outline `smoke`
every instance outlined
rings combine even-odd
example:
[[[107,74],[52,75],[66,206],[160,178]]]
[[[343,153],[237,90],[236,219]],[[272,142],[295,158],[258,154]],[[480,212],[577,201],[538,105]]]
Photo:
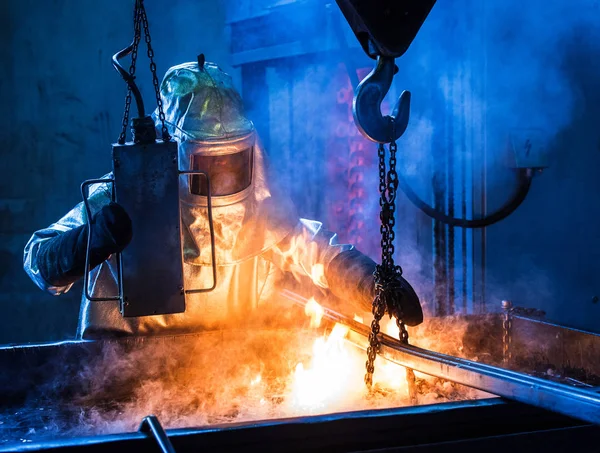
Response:
[[[13,378],[8,374],[0,375],[4,406],[0,411],[0,444],[35,441],[59,437],[74,437],[136,431],[145,415],[155,414],[166,429],[188,428],[338,412],[387,408],[410,405],[401,367],[379,359],[376,364],[375,382],[382,382],[373,394],[368,395],[363,383],[365,352],[342,340],[323,355],[323,346],[331,342],[332,324],[323,322],[320,329],[310,328],[311,318],[304,315],[295,319],[296,328],[250,328],[208,332],[202,334],[65,344],[27,350],[9,351],[15,366]],[[422,346],[464,357],[463,340],[469,325],[463,320],[455,319],[442,322],[427,323],[415,332],[415,338],[422,338]],[[419,404],[479,398],[484,394],[419,374],[417,382],[422,393]],[[382,325],[383,330],[394,336],[393,327]],[[16,405],[13,411],[8,404],[12,401]]]
[[[482,2],[462,0],[456,2],[437,2],[408,52],[396,61],[400,69],[381,111],[387,113],[403,89],[412,91],[411,119],[406,133],[398,142],[398,168],[414,190],[428,204],[433,205],[436,192],[441,193],[440,209],[448,212],[452,206],[456,217],[476,218],[482,215],[478,197],[485,187],[488,214],[493,212],[509,200],[516,188],[514,167],[527,139],[533,141],[533,163],[551,163],[562,150],[557,147],[557,136],[577,115],[576,107],[582,94],[569,77],[569,58],[575,37],[584,36],[587,42],[600,42],[600,33],[597,26],[598,1],[587,0],[573,4],[567,2],[534,0],[529,2],[507,1]],[[330,8],[331,21],[340,20],[349,48],[340,47],[340,35],[336,32],[323,36],[322,47],[337,50],[267,64],[268,113],[263,132],[270,135],[269,150],[275,165],[303,216],[320,219],[344,241],[354,243],[361,251],[380,261],[378,178],[376,146],[360,137],[353,123],[350,107],[352,92],[351,80],[364,77],[373,64],[356,45],[355,39],[336,8]],[[433,297],[431,225],[403,195],[398,195],[396,259],[428,306]],[[538,266],[527,269],[522,279],[529,293],[547,294],[552,291],[544,271]],[[306,7],[295,14],[293,22],[309,28],[321,20],[321,4],[307,1]],[[454,243],[458,257],[463,249],[472,257],[471,230],[464,239],[461,230],[456,228]],[[457,257],[456,268],[447,271],[462,279],[470,278],[463,270],[463,263]],[[488,286],[488,292],[502,292],[502,286]],[[470,301],[483,295],[470,291]],[[353,171],[358,161],[361,167],[360,175]]]
[[[505,178],[511,179],[506,163],[511,157],[506,140],[512,128],[538,128],[544,131],[543,139],[550,151],[556,134],[573,120],[575,106],[581,94],[573,87],[564,71],[572,36],[584,34],[591,41],[598,38],[598,1],[586,0],[577,2],[507,1],[483,2],[462,0],[455,2],[438,2],[408,53],[399,60],[400,71],[383,109],[385,113],[403,88],[413,93],[411,120],[406,134],[399,142],[399,168],[422,198],[431,203],[434,188],[447,189],[450,173],[457,185],[471,183],[468,175],[486,169],[492,204],[508,196]],[[290,377],[297,364],[309,358],[315,333],[270,330],[222,332],[170,340],[141,342],[136,350],[118,342],[107,342],[92,358],[88,357],[60,373],[48,374],[23,407],[2,419],[2,430],[27,439],[46,436],[96,434],[136,430],[141,418],[153,412],[169,428],[302,415],[289,399]],[[372,64],[357,46],[345,51],[273,63],[265,72],[266,97],[259,103],[250,96],[250,112],[269,148],[272,164],[299,206],[302,215],[319,219],[346,240],[360,240],[359,249],[378,260],[378,176],[375,146],[358,136],[349,109],[350,80],[345,57],[360,78]],[[397,261],[419,294],[432,293],[430,230],[407,200],[398,196]],[[498,349],[499,339],[485,337],[487,324],[451,318],[443,321],[431,320],[411,331],[411,342],[428,349],[474,358]],[[551,281],[533,264],[518,283],[531,299],[551,294]],[[352,207],[350,181],[362,183],[364,191],[356,190],[362,204],[362,229],[350,219],[358,210]],[[371,401],[360,398],[347,402],[354,410],[401,404],[402,399]],[[364,169],[355,181],[349,176],[354,153]],[[311,24],[314,12],[308,9],[294,23]],[[28,432],[32,420],[41,420],[45,430]],[[466,345],[463,339],[471,327],[479,330]],[[430,298],[424,298],[425,310],[434,313]],[[502,282],[491,282],[500,294]]]

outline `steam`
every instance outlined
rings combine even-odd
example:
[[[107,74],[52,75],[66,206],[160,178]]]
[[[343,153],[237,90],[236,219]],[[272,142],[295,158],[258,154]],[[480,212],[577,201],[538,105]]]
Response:
[[[454,172],[463,165],[470,171],[481,163],[481,152],[487,140],[487,166],[490,188],[503,198],[507,133],[513,128],[542,128],[550,151],[556,134],[573,120],[575,105],[581,94],[572,87],[564,70],[574,35],[584,35],[598,43],[598,1],[550,2],[541,0],[481,2],[438,2],[407,54],[399,62],[400,71],[383,109],[385,113],[403,88],[413,91],[411,122],[399,144],[399,168],[422,198],[431,202],[434,171]],[[308,362],[317,332],[308,328],[296,331],[271,329],[217,332],[195,336],[149,340],[136,343],[109,342],[59,373],[45,374],[43,369],[28,370],[33,377],[37,371],[46,378],[29,396],[25,406],[3,417],[0,432],[28,440],[47,436],[101,434],[136,430],[142,418],[153,412],[167,428],[185,427],[302,415],[308,413],[290,400],[291,377],[298,364]],[[270,104],[255,106],[253,118],[263,135],[268,135],[271,163],[301,208],[301,216],[322,220],[344,240],[355,238],[349,218],[356,211],[350,206],[348,164],[352,149],[362,149],[364,197],[364,235],[358,249],[379,260],[377,171],[375,146],[357,135],[349,108],[350,81],[346,67],[328,56],[287,68],[275,65],[266,72]],[[485,361],[496,355],[501,342],[486,335],[488,324],[455,318],[429,319],[421,326],[410,329],[412,343],[427,349]],[[416,210],[399,196],[396,259],[419,294],[431,294],[433,284],[427,274],[432,261],[427,251],[427,240],[416,233]],[[408,404],[404,395],[367,399],[358,388],[356,396],[335,408],[370,409]],[[550,283],[534,265],[520,283],[528,298],[541,297],[551,292]],[[354,48],[345,52],[353,57],[362,78],[374,62],[357,56],[363,51]],[[454,167],[446,168],[448,151],[454,158]],[[429,298],[424,299],[425,310],[433,313]],[[29,431],[36,423],[46,427],[41,431]],[[474,397],[467,391],[461,392],[463,398]],[[444,401],[434,395],[426,401]],[[446,178],[438,181],[445,188]]]
[[[485,170],[488,212],[494,211],[510,197],[516,186],[514,172],[515,156],[509,140],[516,130],[538,129],[534,146],[548,154],[551,162],[557,152],[556,137],[577,115],[575,107],[582,95],[569,78],[568,63],[576,36],[590,43],[600,42],[598,2],[586,0],[577,3],[534,1],[480,2],[461,0],[457,2],[438,2],[407,53],[398,60],[399,71],[381,111],[387,113],[403,89],[413,92],[411,118],[406,134],[399,140],[399,169],[422,199],[433,205],[434,188],[447,193],[450,187],[454,188],[455,216],[478,217],[470,192],[482,189],[481,175]],[[375,145],[359,136],[354,126],[350,108],[352,89],[349,74],[363,78],[374,65],[357,46],[331,54],[319,54],[308,60],[291,60],[284,65],[275,65],[267,73],[270,110],[266,132],[271,136],[269,151],[274,164],[299,207],[303,216],[324,221],[326,227],[338,233],[342,241],[353,243],[364,253],[380,261],[379,233],[378,174]],[[422,297],[430,313],[436,312],[430,305],[433,299],[431,240],[417,211],[403,195],[398,195],[396,262],[402,265],[407,278]],[[523,276],[524,296],[553,292],[541,266],[534,266]],[[353,187],[358,179],[364,187],[360,211],[352,205]],[[352,176],[353,152],[360,148],[362,171],[359,177]],[[315,6],[312,12],[307,7],[295,20],[299,23],[311,23],[317,15]],[[504,293],[502,281],[494,284],[490,275],[486,293]],[[461,262],[447,272],[466,279]],[[456,247],[467,247],[456,229]],[[348,27],[332,7],[333,20],[340,19],[348,33]],[[489,309],[495,310],[500,301],[494,300]],[[363,221],[354,220],[358,211],[362,213]],[[481,295],[468,295],[472,302]],[[467,213],[461,212],[463,201]]]
[[[210,332],[198,335],[74,344],[57,349],[47,356],[42,355],[48,363],[32,368],[19,367],[20,379],[35,378],[37,385],[28,385],[25,403],[13,412],[1,414],[0,444],[7,442],[41,440],[51,437],[71,437],[136,431],[145,415],[154,414],[167,429],[194,427],[345,411],[376,409],[409,405],[401,367],[381,360],[377,360],[375,382],[379,373],[386,373],[398,381],[399,387],[383,388],[373,395],[367,395],[363,382],[365,356],[363,351],[346,344],[343,355],[344,369],[327,371],[341,374],[349,391],[339,395],[326,390],[337,381],[321,383],[326,397],[323,404],[310,404],[319,401],[306,396],[307,387],[299,388],[298,367],[305,371],[300,378],[321,380],[328,377],[322,370],[312,374],[312,368],[327,356],[316,356],[313,347],[322,348],[333,326],[325,325],[318,329],[310,328],[311,318],[301,314],[305,328],[295,329],[259,328]],[[482,397],[481,393],[420,376],[418,382],[424,392],[420,404]],[[431,325],[423,330],[431,348],[458,354],[467,325],[461,321],[451,326]]]

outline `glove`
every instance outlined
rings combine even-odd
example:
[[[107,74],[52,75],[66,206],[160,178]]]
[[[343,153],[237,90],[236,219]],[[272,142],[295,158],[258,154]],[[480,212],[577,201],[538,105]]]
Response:
[[[332,292],[340,299],[349,303],[344,309],[349,309],[371,311],[375,294],[374,273],[376,269],[376,264],[372,259],[355,249],[340,253],[333,259],[326,270],[325,276]],[[394,286],[395,296],[387,308],[388,314],[395,317],[402,311],[402,319],[407,326],[415,326],[423,323],[423,311],[418,297],[412,287],[401,275]],[[354,301],[358,301],[358,307],[352,306]]]
[[[393,285],[394,293],[391,303],[388,304],[388,315],[399,318],[408,326],[415,326],[421,324],[423,321],[423,311],[418,296],[410,284],[402,276],[398,276],[396,284]]]
[[[36,258],[38,268],[45,281],[54,286],[61,287],[71,284],[83,276],[86,271],[85,266],[85,259],[88,235],[88,225],[86,224],[61,234],[40,244]],[[132,239],[132,227],[130,218],[121,205],[111,202],[93,216],[91,222],[91,231],[89,261],[90,269],[94,268],[106,260],[111,254],[122,252]]]

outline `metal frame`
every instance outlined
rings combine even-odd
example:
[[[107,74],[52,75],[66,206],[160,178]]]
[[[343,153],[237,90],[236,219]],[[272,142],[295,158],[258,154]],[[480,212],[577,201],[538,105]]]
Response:
[[[322,451],[351,452],[382,451],[445,451],[506,452],[505,445],[511,445],[511,452],[517,453],[542,450],[544,446],[555,452],[554,445],[569,445],[569,453],[596,451],[588,447],[600,441],[600,429],[595,426],[585,425],[574,420],[529,406],[494,398],[432,405],[292,418],[169,430],[169,440],[178,452],[237,452],[260,451],[267,452],[284,451],[288,453]],[[156,440],[144,433],[133,432],[119,434],[77,438],[53,439],[48,441],[0,447],[0,452],[42,451],[49,452],[106,452],[157,451]],[[456,447],[464,445],[472,448],[465,450]]]
[[[112,184],[111,196],[111,201],[115,202],[115,178],[105,178],[103,179],[94,179],[84,181],[81,185],[81,192],[86,212],[87,217],[88,233],[85,260],[84,287],[84,294],[87,299],[92,302],[111,301],[120,301],[121,305],[123,302],[123,285],[122,264],[121,253],[116,254],[117,264],[117,271],[118,279],[117,283],[118,291],[118,295],[111,297],[92,297],[89,292],[89,274],[91,270],[89,267],[89,259],[91,240],[92,218],[91,209],[88,202],[88,195],[87,188],[93,184],[110,183]]]
[[[93,302],[112,301],[119,301],[122,305],[123,301],[123,286],[122,263],[121,253],[116,253],[118,282],[117,283],[118,291],[118,295],[110,297],[94,297],[90,294],[89,287],[89,274],[91,270],[89,266],[89,258],[91,241],[92,215],[88,197],[88,187],[94,184],[102,184],[107,183],[112,184],[111,197],[112,202],[116,202],[115,189],[115,178],[104,178],[102,179],[93,179],[84,181],[81,185],[81,192],[87,216],[88,233],[85,260],[84,287],[84,292],[85,296],[88,300]],[[184,294],[192,294],[209,292],[215,289],[217,284],[216,255],[215,237],[212,212],[212,197],[210,185],[210,178],[206,172],[198,170],[191,170],[183,171],[179,170],[179,175],[200,175],[206,178],[208,190],[207,197],[207,205],[209,224],[209,231],[211,243],[212,272],[213,280],[212,285],[206,288],[192,289],[184,289]],[[182,261],[183,263],[183,246],[182,235],[183,229],[180,227],[180,240]]]
[[[513,453],[541,450],[579,452],[594,451],[600,441],[600,428],[560,414],[534,407],[538,403],[529,400],[524,404],[493,398],[439,404],[276,420],[269,420],[168,430],[168,439],[179,453],[197,451],[247,451],[252,447],[259,447],[264,451],[284,451],[288,452],[323,451],[355,452],[376,450],[381,451],[477,451],[496,452],[509,447]],[[53,373],[64,373],[67,364],[66,372],[79,377],[78,369],[93,357],[97,357],[108,341],[96,342],[73,342],[0,348],[0,360],[7,365],[1,369],[3,406],[16,408],[32,398],[29,391]],[[81,438],[64,438],[0,445],[0,451],[89,451],[98,452],[145,451],[157,448],[155,438],[147,433],[132,432],[112,435]],[[459,382],[456,375],[478,380],[480,371],[467,367],[463,371],[455,369],[473,363],[459,358],[452,363],[414,358],[415,347],[399,347],[402,352],[395,360],[415,360],[410,365],[419,370],[426,364],[431,367],[428,373]],[[185,347],[191,336],[161,337],[142,339],[131,338],[115,340],[129,349],[143,346],[150,352],[156,343],[168,342],[174,347]],[[390,344],[385,343],[382,352],[384,359],[400,345],[390,337]],[[509,384],[524,391],[532,381],[521,382],[522,374],[507,372],[520,380]],[[535,321],[533,327],[544,324],[550,337],[555,337],[555,326]],[[500,386],[505,385],[501,375],[485,377],[489,382],[493,377]],[[328,309],[325,320],[340,322]],[[429,354],[451,359],[455,358],[424,351]],[[361,334],[353,334],[361,341],[367,341]],[[553,388],[568,388],[571,395],[571,387],[562,385]],[[68,398],[69,389],[61,393]],[[498,388],[485,390],[499,393]],[[577,331],[572,334],[582,335],[587,333]],[[488,371],[497,369],[483,365]],[[478,388],[486,384],[480,385],[466,384]],[[216,331],[209,335],[222,335]],[[563,341],[572,342],[570,336]]]
[[[183,289],[185,294],[192,294],[209,292],[215,289],[217,284],[216,257],[215,237],[212,213],[212,196],[210,182],[210,178],[206,172],[199,170],[187,170],[183,171],[179,170],[179,175],[200,175],[205,177],[207,182],[207,208],[209,223],[209,231],[211,243],[211,263],[213,278],[213,282],[212,286],[205,288],[187,290]],[[182,263],[183,261],[183,240],[180,240],[182,248]],[[184,228],[180,228],[181,236]]]

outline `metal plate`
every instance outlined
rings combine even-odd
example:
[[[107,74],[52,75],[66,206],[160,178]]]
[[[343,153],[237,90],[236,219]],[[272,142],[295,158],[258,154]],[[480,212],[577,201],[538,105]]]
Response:
[[[177,156],[177,142],[159,142],[146,145],[129,144],[123,145],[113,145],[113,167],[117,202],[125,208],[132,220],[133,239],[122,255],[123,297],[121,312],[124,317],[135,317],[151,315],[180,313],[185,311],[185,297],[183,291],[183,277],[181,247],[179,199],[179,178]]]
[[[372,57],[376,54],[388,57],[399,58],[407,51],[436,2],[432,0],[409,1],[405,0],[335,0],[356,36],[366,54]]]

